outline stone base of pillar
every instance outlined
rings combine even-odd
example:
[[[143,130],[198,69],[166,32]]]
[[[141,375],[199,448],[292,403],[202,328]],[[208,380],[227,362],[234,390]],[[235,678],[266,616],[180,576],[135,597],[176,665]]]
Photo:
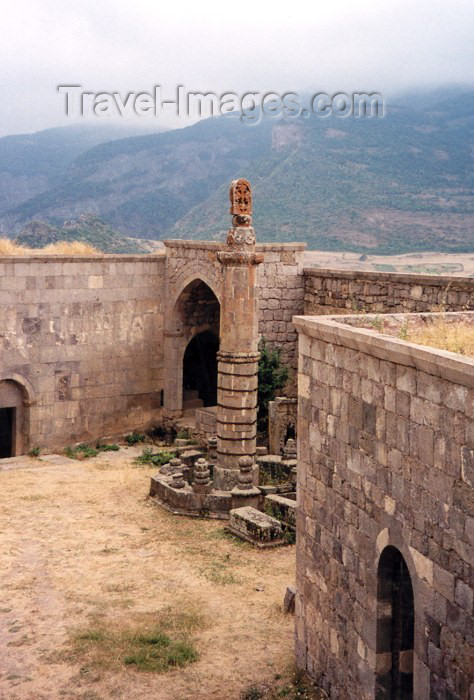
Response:
[[[213,479],[214,487],[222,491],[230,491],[238,484],[239,478],[239,468],[227,468],[216,465],[214,468]],[[258,485],[259,479],[259,466],[256,464],[252,466],[251,474],[254,486]]]
[[[261,490],[254,486],[250,489],[241,489],[238,484],[237,486],[233,488],[231,492],[232,500],[232,509],[243,507],[252,507],[259,510],[263,499]]]

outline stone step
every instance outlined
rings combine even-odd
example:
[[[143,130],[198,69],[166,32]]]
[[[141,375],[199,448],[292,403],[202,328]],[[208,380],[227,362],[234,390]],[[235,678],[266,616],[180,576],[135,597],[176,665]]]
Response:
[[[202,400],[198,398],[193,398],[195,399],[185,399],[183,402],[183,409],[200,408],[204,407],[203,406],[203,402]]]

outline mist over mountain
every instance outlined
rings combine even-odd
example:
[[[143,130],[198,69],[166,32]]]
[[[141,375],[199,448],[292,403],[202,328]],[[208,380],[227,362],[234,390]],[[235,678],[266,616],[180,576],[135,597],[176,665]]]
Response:
[[[214,117],[183,129],[126,138],[101,139],[94,129],[71,127],[50,130],[25,137],[6,137],[0,140],[0,233],[13,236],[34,219],[57,226],[83,215],[95,215],[126,236],[154,239],[171,237],[221,239],[229,225],[227,192],[230,179],[245,177],[251,181],[254,193],[254,223],[259,241],[306,241],[311,248],[381,253],[426,250],[453,252],[474,252],[474,91],[453,87],[422,95],[406,93],[391,101],[383,118],[308,118],[262,119],[258,125],[248,126],[235,117]]]

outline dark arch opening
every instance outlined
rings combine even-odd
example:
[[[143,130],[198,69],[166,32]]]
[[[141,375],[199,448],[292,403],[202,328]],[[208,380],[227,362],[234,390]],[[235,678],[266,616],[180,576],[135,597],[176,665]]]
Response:
[[[294,440],[296,439],[296,434],[295,427],[294,423],[290,422],[287,427],[284,441],[285,445],[286,443],[290,438]]]
[[[410,574],[404,558],[398,549],[392,546],[387,546],[381,554],[378,569],[377,610],[377,667],[376,700],[412,700],[413,695],[414,611],[414,602],[413,589]]]
[[[24,432],[25,428],[24,391],[22,386],[15,381],[9,379],[0,381],[0,458],[6,458],[16,456],[22,453],[25,440]]]
[[[188,397],[196,393],[196,398],[202,400],[204,406],[215,406],[217,402],[217,352],[219,348],[219,340],[212,331],[206,330],[196,335],[189,343],[184,354],[183,365],[183,397]]]

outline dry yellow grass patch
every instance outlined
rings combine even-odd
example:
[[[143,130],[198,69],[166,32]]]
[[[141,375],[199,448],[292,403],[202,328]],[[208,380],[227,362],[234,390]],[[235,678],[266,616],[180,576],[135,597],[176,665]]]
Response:
[[[474,357],[474,324],[466,321],[448,322],[443,316],[424,327],[407,328],[403,337],[410,342],[446,350],[468,356]]]
[[[0,256],[26,255],[31,251],[27,247],[21,246],[6,238],[0,238]]]
[[[30,248],[26,246],[20,245],[7,238],[0,238],[0,256],[34,255],[40,253],[52,254],[81,255],[101,255],[102,253],[89,243],[78,241],[66,242],[68,241],[60,241],[56,243],[49,244],[43,248]]]
[[[55,465],[27,458],[13,469],[0,472],[0,631],[0,698],[23,700],[58,698],[188,700],[240,700],[248,688],[247,698],[262,697],[272,699],[278,695],[260,694],[260,689],[289,683],[293,672],[294,617],[283,614],[282,603],[287,586],[294,581],[294,546],[262,552],[225,534],[223,522],[173,516],[146,499],[152,474],[158,469],[134,462],[142,447],[126,447],[117,452],[104,452],[88,460]],[[292,700],[306,695],[284,694]]]
[[[77,241],[70,242],[60,241],[59,242],[45,246],[42,250],[42,252],[49,254],[87,255],[93,255],[102,254],[95,247],[88,243]]]

